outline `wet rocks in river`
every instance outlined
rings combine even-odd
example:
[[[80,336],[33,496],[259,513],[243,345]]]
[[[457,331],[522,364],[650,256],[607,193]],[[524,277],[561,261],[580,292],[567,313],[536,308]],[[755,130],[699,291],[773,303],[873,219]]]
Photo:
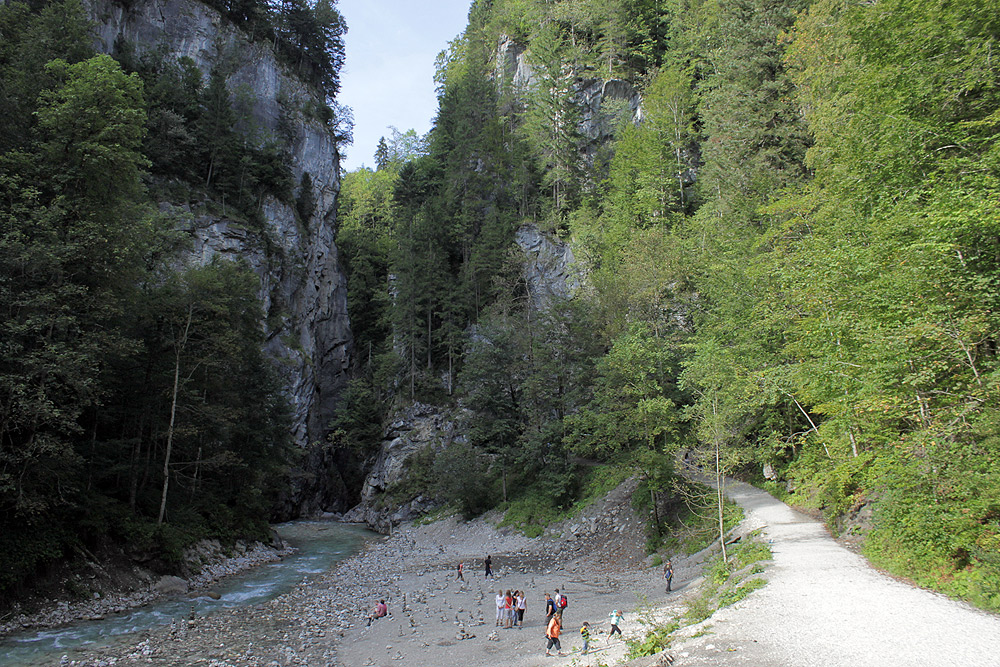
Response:
[[[167,575],[160,578],[154,586],[154,590],[159,593],[167,595],[176,594],[183,594],[188,592],[188,582],[182,578],[170,575]]]

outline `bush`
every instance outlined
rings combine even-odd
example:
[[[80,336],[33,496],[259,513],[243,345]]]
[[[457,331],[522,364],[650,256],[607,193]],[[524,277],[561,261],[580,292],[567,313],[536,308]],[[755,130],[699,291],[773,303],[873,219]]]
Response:
[[[555,505],[551,499],[539,493],[535,492],[523,496],[507,504],[503,520],[499,523],[500,527],[514,526],[528,537],[539,537],[544,531],[545,527],[565,517]]]
[[[466,518],[472,518],[479,515],[493,507],[493,500],[496,496],[496,479],[490,474],[485,454],[470,446],[462,443],[452,443],[434,459],[433,470],[436,481],[437,491],[445,502],[457,506]]]
[[[630,660],[636,658],[654,655],[670,647],[673,632],[677,630],[679,626],[675,621],[670,624],[652,629],[644,636],[642,640],[627,640],[628,652],[626,657]]]

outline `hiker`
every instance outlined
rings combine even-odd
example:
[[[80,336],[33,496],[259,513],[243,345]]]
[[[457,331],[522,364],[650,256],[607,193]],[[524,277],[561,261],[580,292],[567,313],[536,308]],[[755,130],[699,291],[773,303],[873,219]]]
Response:
[[[484,578],[493,578],[492,563],[491,555],[487,554],[484,560],[485,569],[485,573]]]
[[[555,603],[550,594],[546,593],[545,596],[546,603],[546,607],[545,618],[547,624],[556,613],[557,609]]]
[[[582,655],[586,655],[589,649],[590,633],[590,623],[585,621],[582,625],[580,631],[583,642],[582,651]]]
[[[457,579],[464,582],[464,578],[463,574],[464,570],[464,562],[460,562],[457,567]]]
[[[616,632],[622,639],[622,633],[619,626],[624,616],[615,608],[609,615],[611,623],[611,630],[608,637],[609,642]]]
[[[568,599],[566,595],[560,593],[559,589],[555,589],[555,604],[558,614],[562,617],[568,604]]]
[[[559,637],[562,627],[561,617],[559,613],[555,613],[549,623],[546,632],[547,643],[545,656],[552,656],[551,650],[554,645],[560,657],[565,655],[561,650],[561,646]]]
[[[384,599],[380,599],[378,603],[375,606],[373,614],[369,616],[367,625],[370,626],[374,620],[384,617],[388,614],[387,606]]]
[[[664,577],[666,580],[666,592],[668,593],[672,591],[671,584],[672,584],[673,572],[672,562],[668,560],[664,569]]]

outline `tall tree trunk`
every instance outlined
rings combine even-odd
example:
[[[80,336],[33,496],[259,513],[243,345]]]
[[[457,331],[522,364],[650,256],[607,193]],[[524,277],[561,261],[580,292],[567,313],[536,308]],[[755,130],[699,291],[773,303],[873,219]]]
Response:
[[[179,340],[175,340],[175,366],[170,415],[168,427],[166,447],[163,470],[163,484],[157,525],[162,525],[165,516],[170,474],[169,470],[176,417],[176,412],[179,390],[180,368],[182,353],[186,343],[190,329],[193,312],[193,305],[189,305],[184,329]]]
[[[722,429],[719,424],[718,409],[718,398],[716,393],[712,400],[713,417],[715,422],[714,444],[716,484],[716,495],[718,515],[718,529],[723,561],[728,563],[728,558],[725,540],[723,473],[721,462]]]
[[[724,504],[723,477],[721,465],[720,443],[717,439],[715,450],[715,459],[717,490],[718,524],[723,561],[728,563],[728,558],[725,538],[724,515]]]
[[[193,503],[196,497],[199,482],[202,453],[202,447],[199,445],[195,464],[195,468],[191,492],[191,502]]]

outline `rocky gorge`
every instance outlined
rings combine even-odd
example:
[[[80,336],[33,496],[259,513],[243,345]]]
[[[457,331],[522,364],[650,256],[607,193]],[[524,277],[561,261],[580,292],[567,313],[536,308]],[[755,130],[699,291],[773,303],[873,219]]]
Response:
[[[90,0],[85,4],[96,27],[96,48],[112,54],[128,49],[136,58],[191,59],[206,80],[213,69],[224,71],[229,92],[242,105],[244,118],[239,129],[250,141],[277,140],[286,155],[294,183],[299,184],[298,198],[309,197],[316,205],[303,221],[290,204],[269,196],[262,203],[265,241],[238,220],[217,212],[200,198],[160,201],[161,212],[175,220],[191,241],[191,248],[179,261],[189,264],[205,264],[217,256],[247,261],[260,279],[260,299],[265,313],[266,351],[276,363],[292,413],[292,433],[297,447],[310,450],[304,464],[308,474],[295,476],[277,515],[282,519],[343,508],[348,489],[339,470],[345,461],[322,445],[327,424],[334,413],[349,375],[353,342],[347,310],[346,281],[335,242],[336,199],[340,183],[337,131],[309,110],[325,104],[319,92],[296,76],[277,56],[269,41],[253,40],[209,6],[196,0],[139,0],[128,4],[106,0]],[[303,194],[303,183],[312,189]]]

